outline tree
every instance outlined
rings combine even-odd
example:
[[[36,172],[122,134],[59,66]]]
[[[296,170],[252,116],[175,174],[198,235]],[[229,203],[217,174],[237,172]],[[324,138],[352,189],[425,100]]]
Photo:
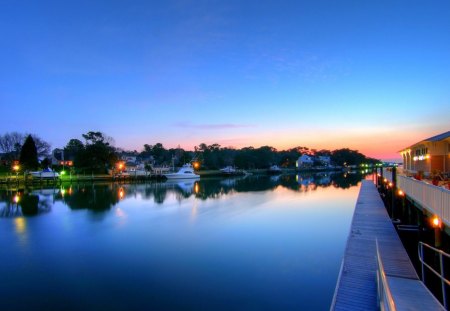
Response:
[[[6,154],[6,158],[10,160],[16,159],[19,155],[21,147],[24,141],[24,135],[20,133],[16,132],[12,132],[1,135],[0,136],[0,150],[4,153]]]
[[[74,155],[72,156],[76,156],[77,153],[83,150],[84,150],[84,146],[82,142],[80,140],[76,139],[71,139],[67,144],[64,149],[65,153],[68,153]]]
[[[0,150],[6,154],[11,159],[17,158],[20,152],[20,150],[25,140],[30,134],[24,134],[16,132],[10,132],[0,136]],[[50,155],[51,149],[51,145],[47,142],[39,137],[39,136],[35,134],[31,134],[36,146],[38,155],[40,157],[45,157]]]
[[[84,146],[81,141],[75,139],[71,139],[64,149],[74,153],[74,165],[79,169],[90,172],[106,173],[107,169],[112,167],[116,164],[118,157],[115,148],[109,144],[114,141],[113,139],[100,132],[95,132],[91,131],[81,136],[87,141]]]
[[[38,136],[34,134],[31,134],[36,146],[38,156],[41,157],[46,157],[50,155],[51,151],[51,146],[49,143],[42,139]]]
[[[358,165],[366,161],[366,157],[362,154],[355,150],[352,150],[347,148],[343,148],[343,149],[334,150],[331,155],[331,158],[332,162],[336,164],[341,166],[344,165]]]
[[[31,135],[28,135],[21,149],[20,154],[20,158],[19,160],[22,166],[25,170],[36,170],[39,164],[38,162],[38,158],[37,149],[35,143]]]
[[[101,132],[95,132],[91,131],[85,134],[82,134],[82,136],[86,141],[86,145],[90,145],[98,143],[103,143],[109,145],[110,143],[111,138],[107,137],[106,135]]]

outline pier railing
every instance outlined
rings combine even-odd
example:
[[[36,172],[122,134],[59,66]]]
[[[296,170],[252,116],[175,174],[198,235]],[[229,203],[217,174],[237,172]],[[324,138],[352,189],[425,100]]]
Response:
[[[423,282],[425,283],[425,268],[427,268],[435,275],[440,279],[441,283],[441,292],[445,309],[448,310],[446,288],[450,285],[450,281],[446,277],[444,271],[445,271],[444,264],[444,257],[450,260],[450,255],[446,253],[441,250],[419,241],[418,252],[418,257],[421,263],[421,277]],[[439,267],[438,271],[430,265],[425,262],[424,253],[424,248],[432,251],[439,256]]]
[[[394,301],[384,269],[379,250],[378,241],[376,240],[376,250],[377,272],[377,292],[378,298],[377,300],[379,309],[386,311],[395,311],[396,309]]]
[[[450,226],[450,190],[440,187],[403,175],[397,174],[396,178],[397,182],[396,187],[404,192],[407,196],[429,212],[437,216],[448,226]],[[393,182],[392,171],[385,169],[383,171],[383,177],[387,179],[389,182]]]

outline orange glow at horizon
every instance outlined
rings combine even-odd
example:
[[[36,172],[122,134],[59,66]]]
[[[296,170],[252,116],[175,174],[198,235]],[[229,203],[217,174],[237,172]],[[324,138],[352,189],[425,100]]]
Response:
[[[162,145],[166,148],[176,148],[178,145],[185,150],[194,150],[194,147],[202,143],[209,145],[217,143],[223,147],[229,147],[238,149],[251,146],[255,148],[263,146],[271,146],[279,150],[284,150],[301,146],[311,149],[322,150],[320,149],[333,150],[347,148],[358,151],[369,157],[384,160],[403,160],[399,151],[428,137],[444,132],[446,130],[416,128],[412,127],[405,127],[400,129],[388,128],[390,129],[376,128],[353,128],[316,130],[286,129],[275,131],[265,130],[252,133],[241,133],[225,138],[223,133],[214,138],[199,135],[184,139],[182,144],[179,143],[179,139],[171,139]],[[127,146],[131,149],[136,149],[135,144],[140,144],[149,143],[144,141],[140,142],[137,139],[133,141],[133,146]]]

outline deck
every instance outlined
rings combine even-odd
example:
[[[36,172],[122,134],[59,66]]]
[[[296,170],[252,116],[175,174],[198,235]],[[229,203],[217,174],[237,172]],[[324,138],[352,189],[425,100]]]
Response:
[[[377,303],[377,287],[376,272],[377,268],[376,255],[376,241],[377,239],[384,268],[397,309],[420,310],[439,310],[443,308],[420,281],[390,219],[374,184],[370,181],[364,180],[362,184],[356,205],[339,278],[337,284],[331,310],[378,310]],[[422,303],[413,305],[417,300]]]

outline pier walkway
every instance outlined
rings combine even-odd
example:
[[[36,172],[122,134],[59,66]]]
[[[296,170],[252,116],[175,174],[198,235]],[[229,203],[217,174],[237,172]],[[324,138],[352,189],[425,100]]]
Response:
[[[377,281],[377,258],[376,241],[378,241],[378,247],[388,286],[387,290],[392,296],[394,310],[445,310],[442,306],[423,284],[419,279],[409,258],[386,211],[383,203],[374,184],[370,181],[363,180],[356,205],[342,265],[333,300],[331,310],[378,310]]]

